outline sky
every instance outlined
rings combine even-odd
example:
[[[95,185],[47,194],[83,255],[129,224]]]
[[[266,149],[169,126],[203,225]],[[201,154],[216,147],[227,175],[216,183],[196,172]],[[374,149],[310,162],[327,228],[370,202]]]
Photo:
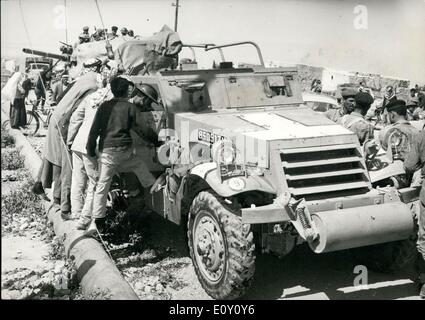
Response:
[[[240,0],[180,0],[178,31],[183,43],[211,43],[222,44],[249,40],[257,43],[261,48],[265,60],[281,64],[293,64],[300,63],[331,68],[337,70],[368,72],[408,79],[416,83],[425,84],[425,0]],[[23,47],[59,53],[59,41],[66,41],[66,33],[70,44],[75,42],[84,25],[88,25],[92,31],[94,26],[101,27],[101,21],[94,0],[1,0],[1,57],[20,55]],[[141,36],[148,36],[159,30],[165,24],[174,27],[175,8],[171,4],[177,0],[97,0],[106,29],[114,25],[132,29]],[[255,48],[247,46],[225,49],[226,60],[253,63],[258,61]],[[210,64],[212,60],[219,61],[218,53],[197,51],[197,58],[201,65]],[[66,25],[61,13],[66,3]],[[184,51],[181,56],[191,57],[190,51]],[[23,26],[27,26],[28,36]]]

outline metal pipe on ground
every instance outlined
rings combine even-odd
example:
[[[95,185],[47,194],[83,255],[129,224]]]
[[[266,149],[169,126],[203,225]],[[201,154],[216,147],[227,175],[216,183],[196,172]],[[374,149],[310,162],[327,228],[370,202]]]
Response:
[[[44,205],[50,221],[52,221],[55,234],[61,238],[65,237],[64,245],[67,257],[73,256],[77,267],[77,275],[82,289],[83,295],[87,298],[105,298],[113,300],[139,300],[133,289],[123,277],[100,243],[93,238],[84,236],[82,231],[76,230],[76,222],[72,221],[64,221],[61,217],[59,208],[44,200]],[[20,130],[11,129],[9,124],[10,133],[15,139],[15,144],[25,159],[25,164],[34,179],[36,179],[38,171],[42,163],[40,158]],[[8,115],[3,109],[2,103],[1,118],[2,125],[9,119]]]

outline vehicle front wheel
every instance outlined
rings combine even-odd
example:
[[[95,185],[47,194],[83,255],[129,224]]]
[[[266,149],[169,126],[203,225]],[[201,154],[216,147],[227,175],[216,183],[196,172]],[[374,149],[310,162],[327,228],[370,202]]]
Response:
[[[216,299],[235,299],[241,297],[251,285],[255,269],[255,248],[252,231],[249,224],[243,224],[240,216],[236,214],[238,209],[226,207],[219,201],[219,197],[207,191],[199,193],[193,201],[190,209],[188,223],[188,234],[189,250],[197,276],[204,290],[212,297]]]

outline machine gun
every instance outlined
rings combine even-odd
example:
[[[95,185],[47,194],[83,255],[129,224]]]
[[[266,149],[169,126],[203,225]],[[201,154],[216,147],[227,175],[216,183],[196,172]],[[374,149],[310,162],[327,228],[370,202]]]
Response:
[[[58,60],[67,62],[71,61],[69,57],[65,55],[57,54],[46,52],[35,50],[30,49],[26,48],[22,48],[24,53],[36,55],[48,58],[58,59]]]

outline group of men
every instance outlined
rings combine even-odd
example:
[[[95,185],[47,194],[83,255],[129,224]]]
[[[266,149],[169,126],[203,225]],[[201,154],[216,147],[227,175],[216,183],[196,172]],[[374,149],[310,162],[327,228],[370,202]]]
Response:
[[[158,144],[157,135],[148,128],[141,118],[141,111],[152,111],[152,103],[158,103],[158,96],[156,90],[148,84],[135,84],[126,76],[117,74],[116,70],[96,59],[90,59],[84,63],[84,74],[68,86],[62,99],[53,112],[49,126],[45,144],[43,165],[40,169],[38,180],[33,189],[35,193],[44,193],[44,188],[53,188],[53,202],[60,206],[62,219],[78,219],[77,227],[89,234],[104,229],[107,196],[113,176],[117,172],[134,172],[143,188],[150,188],[156,180],[143,161],[134,152],[134,138],[130,132],[134,132],[148,144]]]
[[[418,131],[409,121],[423,119],[424,112],[422,104],[423,98],[420,94],[419,90],[415,89],[410,90],[411,98],[407,103],[403,100],[396,97],[393,87],[390,86],[386,88],[386,94],[381,108],[374,112],[376,116],[381,117],[382,122],[391,129],[397,129],[409,138],[410,144],[406,150],[402,150],[402,158],[407,173],[411,176],[420,168],[422,177],[420,197],[420,211],[418,219],[419,228],[417,246],[420,256],[418,264],[420,291],[420,295],[425,298],[425,178],[425,130]],[[342,88],[342,107],[339,109],[331,109],[326,112],[325,116],[343,126],[356,134],[360,143],[364,148],[366,157],[370,153],[376,152],[382,139],[382,134],[380,139],[374,138],[374,127],[367,117],[368,111],[374,101],[373,96],[364,90],[360,91],[352,88]],[[381,130],[381,133],[388,132],[387,130]]]
[[[119,37],[118,33],[118,27],[116,26],[112,26],[111,29],[111,33],[108,33],[108,29],[96,29],[95,32],[90,35],[88,26],[84,26],[83,28],[83,32],[79,35],[79,44],[89,42],[103,40],[112,40],[118,37]],[[120,30],[121,36],[131,38],[136,38],[139,37],[134,35],[134,31],[123,26]]]

